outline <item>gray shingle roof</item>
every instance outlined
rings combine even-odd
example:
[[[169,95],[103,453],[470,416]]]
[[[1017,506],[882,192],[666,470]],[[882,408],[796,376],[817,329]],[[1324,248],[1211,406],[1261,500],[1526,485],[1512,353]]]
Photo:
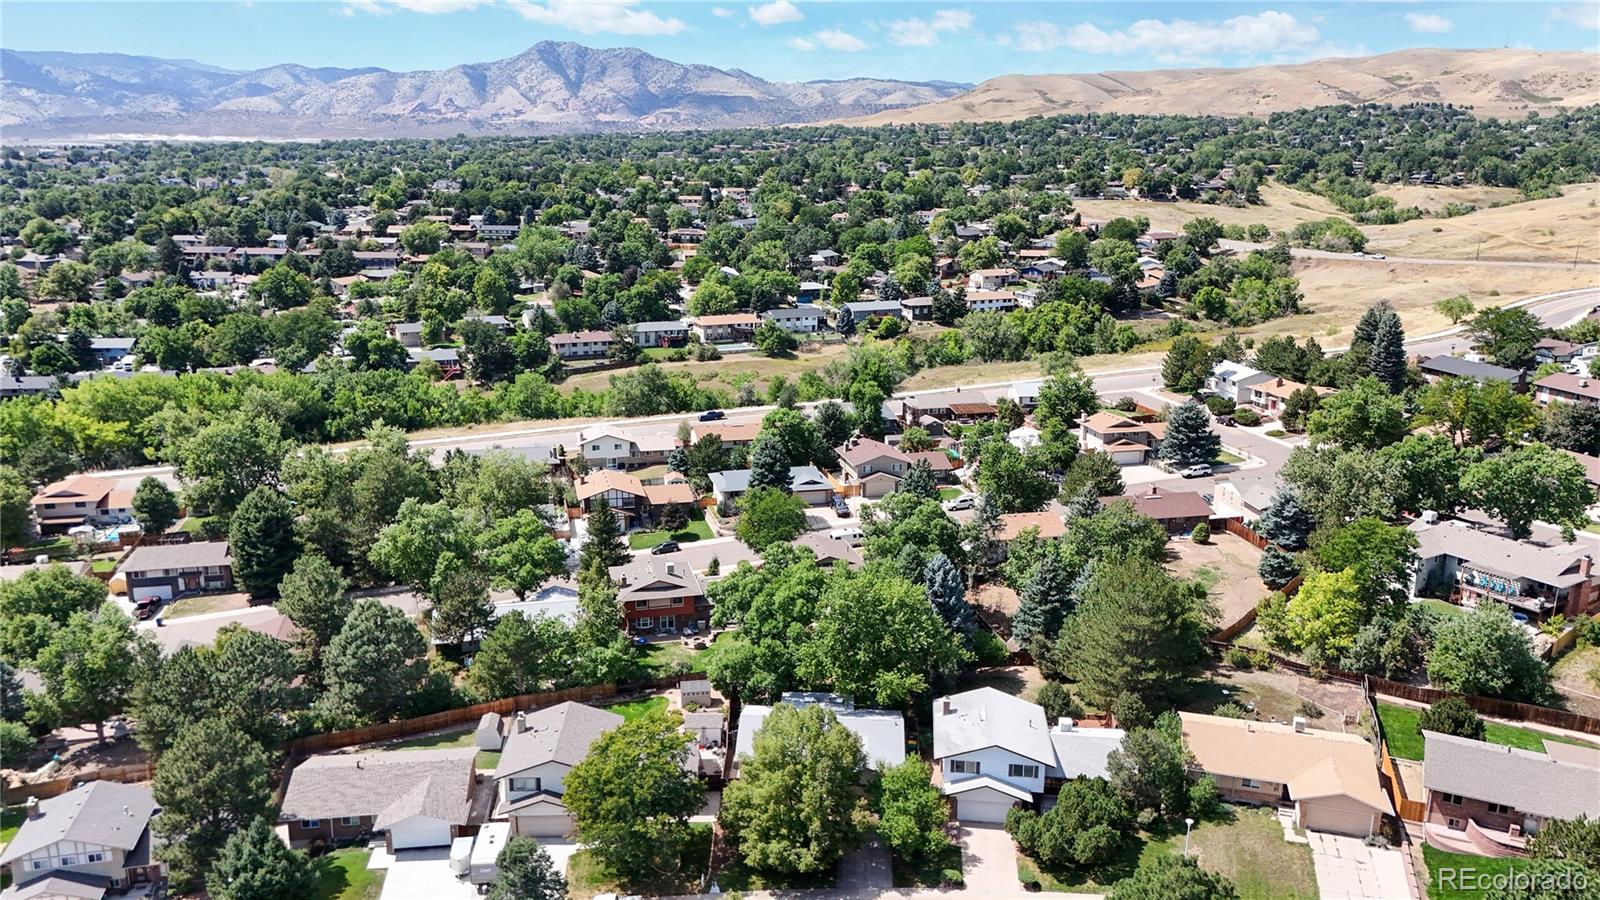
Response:
[[[1125,730],[1110,728],[1087,728],[1068,731],[1054,730],[1050,731],[1050,740],[1058,760],[1050,768],[1051,774],[1070,779],[1082,776],[1108,778],[1107,762],[1110,752],[1120,747],[1125,736]]]
[[[1584,542],[1544,544],[1530,540],[1520,541],[1452,522],[1428,523],[1418,519],[1408,527],[1418,536],[1418,557],[1424,561],[1443,555],[1453,556],[1473,566],[1513,578],[1525,578],[1555,587],[1569,587],[1587,580],[1580,572],[1580,559],[1590,552]]]
[[[494,776],[497,780],[548,762],[557,762],[573,767],[583,759],[590,747],[603,733],[621,725],[624,720],[621,715],[574,702],[567,702],[525,714],[526,730],[508,736]]]
[[[110,847],[128,851],[138,844],[156,807],[151,789],[147,786],[105,781],[96,781],[39,803],[39,818],[24,821],[20,829],[0,855],[0,864],[7,864],[35,851],[65,840]]]
[[[75,871],[60,870],[15,886],[0,895],[7,900],[60,900],[67,897],[76,900],[99,900],[109,891],[110,877]]]
[[[998,747],[1046,765],[1054,765],[1056,758],[1042,707],[993,688],[985,687],[934,700],[934,755],[937,760],[990,747]]]
[[[830,709],[840,724],[861,741],[868,769],[880,771],[902,763],[905,757],[905,724],[903,714],[895,710],[856,709],[852,701],[837,695],[789,691],[781,696],[780,703],[800,707],[816,705]],[[750,703],[743,707],[738,723],[736,758],[753,756],[756,735],[775,707]]]
[[[143,545],[135,548],[122,563],[121,572],[133,572],[227,566],[231,566],[231,556],[227,541],[211,541],[177,544]]]
[[[1571,819],[1581,815],[1600,816],[1600,770],[1554,759],[1547,754],[1424,731],[1424,785],[1428,790],[1449,793],[1485,802],[1505,804],[1523,812],[1551,818]]]
[[[1447,376],[1472,378],[1481,381],[1517,381],[1522,374],[1516,370],[1482,362],[1476,362],[1453,356],[1435,356],[1421,362],[1418,367],[1424,371]]]
[[[375,816],[377,830],[419,813],[460,825],[468,822],[476,750],[472,747],[432,750],[398,750],[312,756],[294,769],[282,805],[283,817],[295,819],[318,819],[348,816]]]

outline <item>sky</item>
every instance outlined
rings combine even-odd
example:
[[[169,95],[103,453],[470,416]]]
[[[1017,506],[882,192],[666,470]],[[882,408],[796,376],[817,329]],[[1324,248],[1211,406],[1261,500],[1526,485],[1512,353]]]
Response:
[[[1373,54],[1413,47],[1516,47],[1543,50],[1596,50],[1600,45],[1600,2],[1286,2],[1272,3],[914,2],[650,2],[646,0],[237,0],[233,2],[79,2],[75,0],[0,0],[0,45],[10,49],[122,53],[194,60],[231,69],[247,70],[287,62],[316,66],[434,69],[513,56],[540,40],[568,40],[599,47],[637,47],[673,61],[740,69],[776,81],[862,76],[976,82],[1001,74],[1096,71],[1297,62],[1328,56]]]

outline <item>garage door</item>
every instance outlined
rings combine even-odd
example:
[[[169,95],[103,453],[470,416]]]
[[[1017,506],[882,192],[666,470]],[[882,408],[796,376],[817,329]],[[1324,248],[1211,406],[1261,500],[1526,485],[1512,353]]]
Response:
[[[414,817],[391,825],[389,831],[391,849],[396,850],[448,846],[452,841],[450,824],[440,820],[422,817]]]
[[[520,835],[533,836],[562,836],[572,833],[575,829],[571,815],[561,814],[560,815],[520,816],[515,817],[516,833]]]
[[[1010,799],[999,799],[992,796],[979,796],[975,794],[959,796],[957,800],[957,808],[956,813],[958,820],[977,822],[1004,823],[1007,814],[1014,804]]]
[[[1301,827],[1318,831],[1364,837],[1371,833],[1373,826],[1373,812],[1366,810],[1348,809],[1326,803],[1305,800],[1301,805]]]
[[[173,596],[173,589],[171,585],[152,585],[131,588],[130,599],[136,603],[149,598],[157,598],[169,601]]]

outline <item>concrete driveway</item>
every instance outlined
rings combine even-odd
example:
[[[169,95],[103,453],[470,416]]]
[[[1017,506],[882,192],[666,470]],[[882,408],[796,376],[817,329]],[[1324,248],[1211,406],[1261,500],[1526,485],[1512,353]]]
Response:
[[[1362,839],[1308,830],[1307,836],[1313,855],[1314,868],[1320,895],[1324,900],[1385,900],[1409,897],[1409,888],[1405,872],[1405,856],[1398,848],[1368,846]]]
[[[1016,853],[1012,838],[1001,825],[982,825],[970,823],[961,825],[958,842],[962,850],[965,894],[978,897],[1001,897],[1013,895],[1022,890],[1017,876]]]
[[[539,844],[551,857],[554,870],[564,875],[567,871],[568,865],[572,857],[579,849],[578,843],[570,839],[550,837],[548,838],[535,838]]]
[[[477,897],[477,892],[468,880],[456,877],[450,870],[447,848],[405,850],[397,852],[389,863],[383,884],[380,900],[466,900]]]

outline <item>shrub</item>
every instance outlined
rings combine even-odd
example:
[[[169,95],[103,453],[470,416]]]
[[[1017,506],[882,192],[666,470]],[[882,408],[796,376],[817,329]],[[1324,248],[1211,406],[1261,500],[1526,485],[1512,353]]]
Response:
[[[1310,700],[1303,700],[1296,711],[1298,715],[1312,720],[1320,718],[1324,715],[1324,711],[1321,706]]]
[[[1132,397],[1124,396],[1117,400],[1114,407],[1118,411],[1130,413],[1135,411],[1137,407],[1136,401]]]
[[[1461,698],[1450,697],[1433,704],[1418,717],[1417,732],[1428,731],[1479,740],[1484,738],[1485,724],[1476,711]]]
[[[1266,435],[1270,437],[1281,438],[1287,436],[1287,432],[1281,428],[1279,429],[1271,429],[1265,432]]]
[[[1215,708],[1212,714],[1219,717],[1237,719],[1250,719],[1254,718],[1253,712],[1243,705],[1236,701],[1230,701]]]
[[[1053,723],[1062,718],[1080,719],[1084,712],[1065,686],[1055,681],[1047,681],[1038,690],[1035,700],[1043,709],[1048,723]]]
[[[1250,652],[1241,647],[1230,647],[1224,654],[1224,660],[1226,664],[1236,669],[1247,670],[1254,668],[1254,660]]]
[[[1010,652],[1003,640],[987,630],[980,628],[972,633],[971,642],[976,664],[980,666],[996,666],[1005,665],[1010,657]]]
[[[1261,418],[1258,412],[1252,409],[1246,408],[1239,408],[1234,411],[1233,416],[1235,421],[1238,425],[1254,427],[1260,424]]]
[[[1191,533],[1191,537],[1194,542],[1200,544],[1209,544],[1211,536],[1211,531],[1208,523],[1202,521],[1194,527]]]
[[[1228,415],[1235,412],[1237,405],[1234,400],[1223,396],[1213,395],[1206,399],[1205,404],[1211,413],[1218,416]]]
[[[1117,727],[1127,730],[1148,727],[1153,720],[1148,707],[1136,694],[1124,693],[1116,698],[1110,705],[1110,712]]]

